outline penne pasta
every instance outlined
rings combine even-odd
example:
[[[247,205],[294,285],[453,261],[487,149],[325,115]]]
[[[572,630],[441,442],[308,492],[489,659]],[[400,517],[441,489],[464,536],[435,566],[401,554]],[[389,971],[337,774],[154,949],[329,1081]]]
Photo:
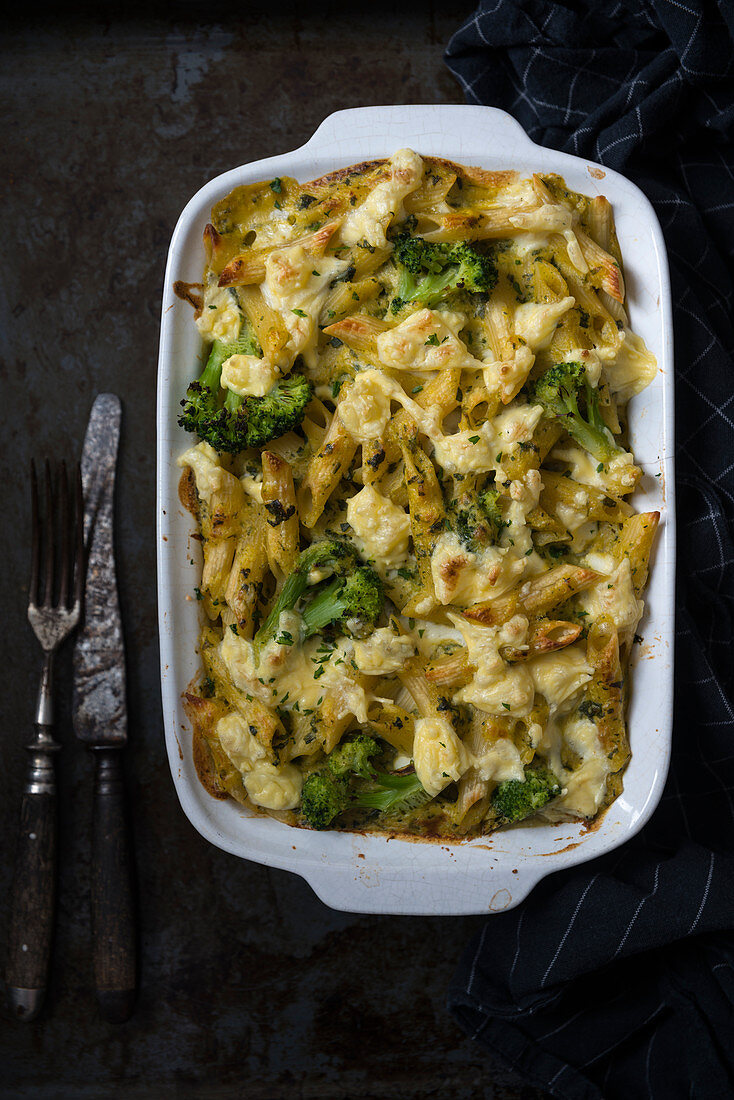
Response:
[[[263,451],[262,456],[263,479],[262,486],[262,499],[267,515],[265,534],[268,560],[275,579],[280,583],[295,568],[299,551],[299,521],[292,470],[288,462],[273,452]]]

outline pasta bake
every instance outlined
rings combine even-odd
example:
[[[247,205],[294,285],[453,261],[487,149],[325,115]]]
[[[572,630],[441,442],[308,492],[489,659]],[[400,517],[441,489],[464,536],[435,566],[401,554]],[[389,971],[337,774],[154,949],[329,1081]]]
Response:
[[[637,633],[658,512],[636,513],[629,501],[642,475],[627,442],[626,403],[655,377],[656,360],[629,325],[622,262],[610,203],[568,190],[562,177],[466,167],[404,149],[387,159],[344,168],[305,185],[284,177],[239,187],[214,206],[204,237],[206,264],[202,284],[176,286],[191,303],[205,350],[203,371],[183,397],[180,424],[199,437],[182,456],[181,500],[197,516],[204,561],[200,585],[202,678],[185,693],[199,777],[213,796],[231,798],[294,825],[445,837],[482,835],[521,821],[592,820],[620,794],[630,752],[625,720],[628,662]]]

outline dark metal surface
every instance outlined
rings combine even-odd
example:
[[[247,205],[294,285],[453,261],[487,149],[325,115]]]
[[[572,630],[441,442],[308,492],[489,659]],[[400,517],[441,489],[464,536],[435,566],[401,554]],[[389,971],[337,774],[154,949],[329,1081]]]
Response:
[[[126,761],[139,884],[140,996],[134,1016],[116,1029],[99,1017],[94,1001],[89,923],[91,776],[88,754],[71,734],[71,651],[60,654],[58,712],[60,807],[59,913],[46,1008],[32,1025],[0,1019],[0,1095],[8,1098],[254,1100],[416,1100],[420,1098],[539,1100],[540,1094],[482,1055],[444,1012],[445,991],[457,957],[482,920],[367,917],[331,912],[297,876],[243,862],[213,848],[194,832],[177,804],[164,752],[159,696],[155,582],[154,405],[160,295],[167,245],[180,209],[205,180],[236,164],[300,145],[328,113],[341,107],[396,102],[461,102],[461,93],[442,65],[444,42],[473,4],[430,4],[420,4],[168,6],[177,19],[156,17],[154,4],[124,20],[102,2],[84,16],[43,17],[35,5],[31,24],[17,5],[0,43],[0,82],[4,126],[0,153],[3,230],[0,345],[4,462],[3,671],[0,753],[0,937],[7,942],[9,888],[25,760],[16,732],[32,720],[38,654],[25,615],[30,533],[22,472],[33,450],[76,459],[94,395],[108,389],[121,394],[124,412],[118,479],[117,565],[125,631],[130,739]]]

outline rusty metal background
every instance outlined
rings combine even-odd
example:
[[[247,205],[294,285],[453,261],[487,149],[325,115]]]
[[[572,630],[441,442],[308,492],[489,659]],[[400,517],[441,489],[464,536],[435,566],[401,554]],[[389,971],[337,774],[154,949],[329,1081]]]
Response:
[[[30,731],[39,657],[25,618],[29,549],[27,468],[31,454],[77,458],[93,397],[105,389],[121,394],[124,408],[118,491],[118,566],[128,657],[129,733],[127,776],[133,811],[142,950],[141,993],[133,1020],[117,1029],[101,1020],[93,1003],[88,909],[91,761],[70,730],[70,651],[60,661],[59,729],[62,798],[60,904],[47,1009],[35,1025],[0,1018],[0,1096],[17,1098],[249,1100],[417,1100],[421,1098],[540,1100],[541,1094],[486,1059],[444,1012],[445,989],[460,951],[482,920],[360,917],[332,912],[295,876],[240,861],[212,848],[193,831],[177,805],[164,754],[158,684],[156,620],[153,442],[158,320],[165,254],[174,222],[187,199],[210,177],[240,162],[295,147],[307,139],[324,116],[339,107],[382,103],[461,102],[460,91],[442,65],[443,46],[472,3],[267,4],[113,6],[101,2],[60,15],[18,4],[0,39],[2,278],[0,350],[3,479],[2,662],[5,689],[0,694],[0,937],[7,938],[7,904],[23,767],[22,741]]]

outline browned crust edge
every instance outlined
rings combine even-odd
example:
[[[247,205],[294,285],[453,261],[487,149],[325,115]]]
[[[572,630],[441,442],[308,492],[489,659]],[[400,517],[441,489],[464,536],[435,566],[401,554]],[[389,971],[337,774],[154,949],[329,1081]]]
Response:
[[[454,172],[457,176],[471,183],[483,186],[496,187],[512,182],[520,177],[516,170],[505,170],[493,171],[474,166],[462,165],[444,158],[428,156],[422,156],[423,164],[428,167],[442,167]],[[309,186],[322,188],[332,184],[338,184],[348,177],[365,174],[389,162],[387,157],[377,160],[367,161],[335,170],[301,185],[304,188]]]
[[[214,710],[211,703],[194,692],[196,681],[192,681],[187,691],[182,694],[183,706],[192,727],[192,753],[195,769],[200,782],[209,795],[219,800],[229,799],[228,793],[220,788],[215,778],[215,771],[207,740],[207,733],[211,734],[211,728]]]

